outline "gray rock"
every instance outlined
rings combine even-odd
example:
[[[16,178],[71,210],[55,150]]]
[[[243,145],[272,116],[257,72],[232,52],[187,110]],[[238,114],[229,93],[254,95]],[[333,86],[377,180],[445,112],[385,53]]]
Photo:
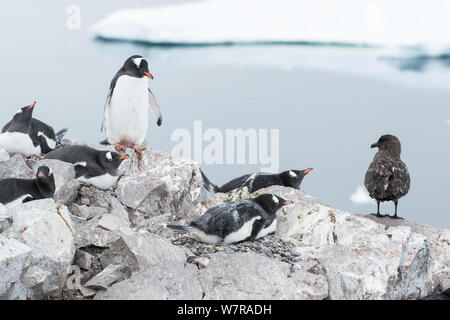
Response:
[[[407,220],[395,219],[378,218],[372,215],[365,215],[364,217],[373,221],[391,228],[392,227],[399,227],[403,226],[411,228],[412,231],[426,237],[430,251],[429,271],[432,277],[433,285],[434,289],[444,289],[450,287],[450,230],[446,229],[440,229]]]
[[[16,178],[31,179],[35,178],[35,173],[26,163],[23,156],[19,154],[13,154],[9,160],[7,161],[0,162],[0,179],[12,178]]]
[[[328,295],[328,287],[326,277],[311,273],[298,269],[293,269],[289,264],[271,259],[258,254],[250,253],[238,253],[232,254],[218,253],[211,255],[210,263],[207,268],[199,270],[198,278],[205,294],[204,299],[209,299],[220,300],[232,298],[234,299],[259,299],[263,300],[270,299],[325,299]]]
[[[0,147],[0,162],[8,161],[10,158],[10,156],[8,152],[1,146]]]
[[[294,205],[286,206],[278,212],[278,221],[277,234],[287,241],[298,244],[304,252],[300,253],[301,260],[317,260],[320,264],[315,268],[324,270],[329,284],[329,294],[331,299],[416,299],[427,295],[432,289],[431,275],[429,270],[430,247],[426,238],[412,231],[410,227],[392,227],[386,230],[385,226],[355,215],[337,210],[323,205],[313,198],[297,190],[278,186],[261,189],[260,193],[268,192],[277,194],[283,197],[294,201]]]
[[[98,225],[103,228],[112,232],[120,234],[132,234],[133,230],[129,227],[129,222],[123,219],[122,217],[108,213],[103,215],[98,222]]]
[[[137,167],[135,153],[133,152],[131,157],[125,160],[120,170],[123,175],[118,184],[115,193],[118,199],[125,205],[130,208],[135,209],[141,214],[141,217],[146,218],[168,213],[171,213],[181,217],[197,216],[194,207],[200,192],[202,181],[198,165],[191,161],[187,160],[165,153],[147,150],[143,153],[142,166],[140,171]],[[135,215],[137,219],[132,223],[140,224],[143,219],[139,219],[139,215]]]
[[[98,189],[93,186],[89,185],[82,185],[78,191],[80,200],[77,204],[107,208],[110,206],[112,197],[111,190],[102,190]]]
[[[0,234],[0,297],[6,294],[8,297],[10,288],[14,283],[19,281],[24,269],[26,269],[31,262],[32,249],[28,246],[14,239],[9,239]]]
[[[198,300],[202,299],[202,289],[196,277],[197,272],[197,268],[191,264],[185,264],[181,262],[167,261],[161,261],[156,265],[151,266],[142,271],[133,275],[130,279],[116,283],[105,291],[101,291],[93,298],[97,300],[152,300],[156,299],[161,300],[190,300],[194,299]]]
[[[14,222],[13,226],[15,231],[22,234],[24,243],[32,249],[32,266],[36,268],[31,269],[26,277],[30,281],[24,284],[28,290],[27,296],[34,299],[39,299],[51,295],[59,294],[65,283],[67,276],[67,271],[73,259],[75,251],[74,244],[74,230],[71,219],[71,215],[65,206],[61,206],[56,204],[53,199],[44,199],[25,203],[16,207],[13,214],[13,218]],[[36,278],[41,282],[35,283]]]
[[[149,266],[158,264],[160,260],[186,263],[186,255],[184,250],[179,247],[173,245],[167,240],[159,236],[151,234],[147,232],[142,231],[128,235],[122,235],[122,238],[130,250],[135,256],[139,264],[141,270]]]
[[[109,287],[116,282],[124,279],[124,275],[122,271],[123,267],[120,265],[115,265],[111,264],[90,280],[83,286],[91,289],[100,290],[105,290]]]
[[[81,184],[78,180],[71,180],[57,191],[54,196],[55,201],[60,202],[67,206],[75,202],[78,196],[78,189],[80,188]]]
[[[92,262],[93,256],[85,251],[78,249],[75,251],[74,264],[78,265],[79,267],[84,269],[86,270],[90,269]]]
[[[0,300],[26,300],[26,296],[27,290],[20,281],[12,284],[9,290],[2,296],[0,296]]]
[[[74,221],[75,237],[74,241],[76,248],[81,248],[93,245],[99,247],[108,247],[112,243],[120,239],[120,236],[112,232],[99,227],[98,226],[98,221],[94,219],[87,221],[81,218],[77,217]]]
[[[130,249],[125,241],[121,238],[113,243],[109,245],[108,249],[105,250],[97,256],[99,257],[102,267],[104,268],[110,264],[119,265],[123,266],[123,272],[127,275],[128,279],[131,275],[131,274],[139,270],[139,263],[136,256]]]
[[[72,204],[70,207],[70,212],[74,215],[82,218],[88,220],[96,216],[101,216],[109,211],[108,210],[108,209],[101,207],[91,206]]]

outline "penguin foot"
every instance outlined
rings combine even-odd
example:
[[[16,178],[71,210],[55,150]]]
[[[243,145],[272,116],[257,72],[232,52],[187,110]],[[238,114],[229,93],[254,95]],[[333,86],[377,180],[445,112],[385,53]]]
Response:
[[[137,153],[138,169],[141,170],[141,163],[142,157],[143,157],[141,152],[137,152]]]
[[[140,148],[138,145],[134,144],[130,147],[133,149],[138,153],[140,153],[146,149],[144,148]]]
[[[116,150],[117,151],[119,152],[124,151],[128,148],[127,147],[126,145],[116,144],[114,146]]]
[[[396,215],[393,216],[389,216],[390,218],[395,219],[399,219],[403,220],[405,219]]]
[[[144,149],[146,148],[141,148],[136,144],[134,144],[130,147],[133,149],[134,149],[137,154],[138,166],[139,171],[141,168],[141,161],[143,156],[142,155],[142,151],[146,150]]]

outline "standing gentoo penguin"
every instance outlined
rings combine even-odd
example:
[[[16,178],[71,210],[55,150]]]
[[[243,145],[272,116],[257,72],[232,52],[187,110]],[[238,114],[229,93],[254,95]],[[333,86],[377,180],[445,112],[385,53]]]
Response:
[[[72,146],[64,146],[45,155],[45,158],[50,159],[56,159],[74,164],[76,174],[75,178],[82,182],[89,184],[91,184],[100,189],[107,189],[114,185],[118,178],[118,168],[124,159],[128,158],[128,155],[122,155],[115,152],[98,150],[85,145],[76,145]]]
[[[264,194],[252,199],[232,201],[211,208],[206,211],[204,215],[197,220],[190,223],[189,226],[171,225],[167,225],[167,227],[183,232],[189,232],[191,236],[200,241],[213,244],[218,243],[230,244],[233,243],[252,240],[260,238],[272,232],[276,231],[276,212],[285,205],[294,203],[272,194]]]
[[[12,207],[19,204],[34,200],[54,197],[55,187],[54,177],[51,169],[45,165],[38,168],[35,179],[25,179],[9,178],[0,180],[0,202],[8,207]]]
[[[102,127],[106,126],[107,139],[101,142],[103,144],[113,144],[118,152],[124,150],[129,146],[140,154],[144,149],[139,146],[143,143],[146,136],[148,121],[148,108],[151,107],[157,119],[157,125],[160,126],[162,122],[162,118],[159,105],[148,87],[148,78],[153,79],[149,71],[147,62],[142,56],[134,55],[127,59],[124,64],[112,79],[104,110],[104,120]]]
[[[382,217],[379,212],[380,202],[389,201],[394,201],[395,205],[395,213],[393,218],[398,218],[397,213],[398,199],[402,197],[408,193],[410,186],[410,178],[407,166],[400,158],[401,150],[401,145],[399,139],[392,135],[384,135],[379,138],[378,142],[371,145],[371,148],[379,147],[379,149],[372,160],[366,173],[364,182],[371,198],[377,200],[377,216]]]
[[[246,186],[250,194],[258,190],[269,186],[276,185],[291,187],[300,190],[300,186],[304,176],[310,172],[314,168],[309,168],[304,170],[290,170],[282,172],[278,174],[261,173],[247,174],[234,179],[219,187],[211,182],[200,169],[203,180],[205,189],[216,193],[219,192],[226,193],[232,190]]]
[[[21,108],[7,124],[2,129],[2,134],[0,134],[0,145],[3,145],[7,151],[20,153],[26,156],[45,154],[55,149],[67,131],[67,127],[61,130],[55,134],[55,133],[52,127],[39,120],[32,117],[33,112],[36,102],[33,102],[31,105]]]

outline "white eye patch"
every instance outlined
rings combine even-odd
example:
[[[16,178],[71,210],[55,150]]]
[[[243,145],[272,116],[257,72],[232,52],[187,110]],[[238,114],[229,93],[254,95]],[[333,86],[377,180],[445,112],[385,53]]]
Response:
[[[107,152],[106,155],[106,157],[108,161],[112,161],[112,156],[111,152]]]
[[[297,176],[293,171],[289,170],[289,173],[291,177],[297,177]]]
[[[50,167],[49,170],[48,176],[51,176],[53,173],[52,169]]]
[[[274,202],[278,204],[279,202],[278,198],[274,195],[273,194],[272,198]]]
[[[140,64],[143,59],[144,58],[134,58],[133,61],[136,65],[139,69]]]

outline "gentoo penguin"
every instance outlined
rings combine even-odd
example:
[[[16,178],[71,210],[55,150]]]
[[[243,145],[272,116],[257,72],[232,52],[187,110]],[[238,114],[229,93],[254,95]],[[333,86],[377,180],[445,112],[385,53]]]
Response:
[[[370,146],[373,148],[378,147],[379,149],[375,155],[366,173],[364,182],[371,198],[377,200],[377,216],[382,217],[379,212],[380,202],[389,201],[394,201],[395,205],[395,213],[393,218],[398,218],[397,213],[398,199],[402,197],[408,193],[410,186],[410,177],[407,166],[400,158],[401,150],[401,145],[399,139],[392,135],[387,134],[380,137],[378,141]]]
[[[205,189],[216,193],[219,192],[226,193],[232,190],[246,186],[251,194],[252,193],[258,190],[269,186],[276,185],[291,187],[299,190],[301,183],[305,175],[309,173],[314,168],[309,168],[304,170],[290,170],[282,172],[278,174],[261,173],[247,174],[234,179],[219,187],[211,182],[200,169],[203,180]]]
[[[54,177],[51,169],[45,165],[38,168],[35,179],[25,179],[9,178],[0,180],[0,202],[8,207],[12,207],[19,204],[34,200],[48,198],[52,198],[55,191],[55,186]]]
[[[98,150],[85,145],[75,145],[71,146],[64,146],[53,151],[45,155],[45,158],[50,159],[56,159],[74,164],[76,175],[75,177],[80,181],[94,186],[100,189],[107,189],[113,186],[118,178],[118,169],[123,160],[129,157],[126,155],[122,155],[115,152]]]
[[[17,111],[12,120],[4,126],[0,135],[0,143],[8,152],[15,153],[20,153],[26,156],[41,154],[41,148],[37,139],[31,135],[31,125],[33,109],[36,103],[34,102],[30,105],[22,108]]]
[[[7,151],[20,153],[26,156],[45,154],[55,149],[67,131],[67,127],[61,130],[55,134],[55,133],[52,127],[39,120],[31,117],[36,103],[35,101],[31,105],[21,108],[7,124],[2,128],[2,132],[0,135],[0,144],[4,146]]]
[[[162,118],[159,105],[148,87],[148,78],[153,79],[148,68],[148,62],[141,55],[135,55],[128,58],[123,65],[112,79],[104,110],[104,119],[102,127],[106,126],[107,139],[101,142],[103,144],[113,144],[118,152],[124,150],[129,146],[139,153],[145,149],[139,147],[144,141],[146,135],[148,123],[148,109],[151,107],[157,120],[157,125],[160,126],[162,122]]]
[[[192,222],[188,226],[172,225],[167,225],[167,227],[183,232],[188,232],[194,238],[202,242],[214,244],[219,243],[229,244],[244,241],[249,241],[260,238],[276,230],[276,212],[285,205],[294,203],[272,194],[264,194],[252,199],[232,201],[213,207],[207,210],[204,215],[197,220]]]

